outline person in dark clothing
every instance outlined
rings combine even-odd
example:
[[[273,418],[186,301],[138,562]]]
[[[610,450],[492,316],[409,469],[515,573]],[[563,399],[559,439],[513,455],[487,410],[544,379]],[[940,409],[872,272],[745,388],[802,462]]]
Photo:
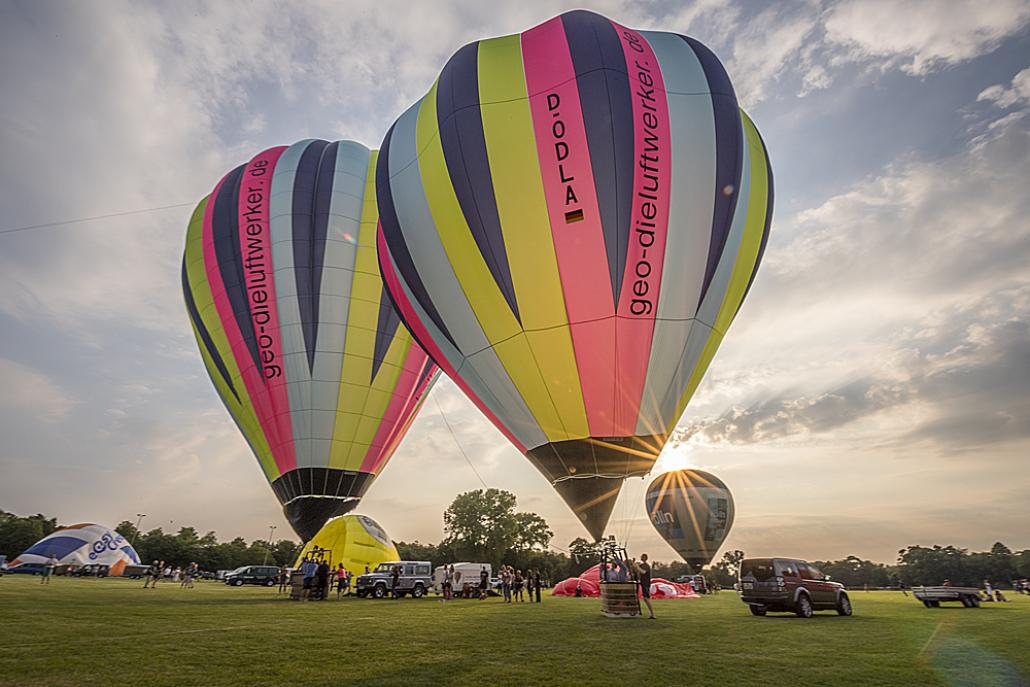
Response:
[[[401,572],[400,566],[395,566],[391,573],[392,595],[394,599],[400,598],[399,597],[398,589]]]
[[[541,603],[541,581],[539,569],[533,568],[531,579],[532,588],[535,593],[535,603]]]
[[[480,574],[479,597],[480,599],[484,599],[487,597],[487,593],[489,581],[489,574],[484,566],[482,566]]]
[[[648,562],[648,557],[646,553],[641,555],[641,559],[639,563],[634,559],[630,559],[631,566],[637,576],[640,587],[643,600],[649,611],[649,618],[654,619],[656,618],[650,596],[651,576],[651,567]]]
[[[323,560],[318,566],[316,573],[316,577],[317,599],[324,600],[328,597],[329,571],[330,573],[329,565]]]

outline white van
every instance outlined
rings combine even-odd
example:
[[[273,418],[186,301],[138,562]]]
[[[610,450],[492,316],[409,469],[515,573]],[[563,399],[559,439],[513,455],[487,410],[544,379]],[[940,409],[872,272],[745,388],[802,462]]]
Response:
[[[488,579],[492,578],[492,568],[491,563],[458,562],[452,564],[454,571],[454,577],[452,581],[452,589],[456,596],[461,592],[464,584],[468,584],[475,588],[479,587],[481,576],[481,569],[486,568]],[[433,591],[438,594],[442,594],[442,586],[444,578],[444,571],[447,566],[440,565],[435,568],[433,576]]]

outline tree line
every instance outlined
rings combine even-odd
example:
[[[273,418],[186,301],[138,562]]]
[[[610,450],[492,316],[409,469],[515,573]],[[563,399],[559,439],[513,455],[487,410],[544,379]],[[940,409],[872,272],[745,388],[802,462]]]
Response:
[[[518,511],[515,494],[500,489],[482,489],[459,494],[444,512],[444,537],[440,543],[400,542],[396,544],[401,560],[429,560],[434,566],[458,561],[489,562],[496,571],[502,563],[521,570],[537,568],[543,578],[553,583],[578,574],[599,562],[591,542],[577,537],[563,549],[551,543],[554,536],[546,521],[536,513]],[[953,546],[910,546],[900,550],[896,563],[888,565],[852,556],[830,561],[812,561],[827,575],[851,588],[926,585],[940,584],[947,579],[958,586],[979,586],[985,578],[1003,586],[1014,579],[1030,578],[1030,550],[1014,551],[997,541],[988,552],[974,552]],[[292,565],[300,548],[298,543],[287,538],[272,542],[237,538],[221,543],[213,531],[200,535],[194,527],[181,527],[177,533],[165,533],[160,527],[139,533],[131,521],[122,521],[115,529],[132,543],[143,561],[164,560],[171,566],[184,566],[195,560],[203,570],[211,571],[265,563]],[[40,514],[20,516],[0,510],[0,552],[10,560],[42,538],[60,528],[56,519]],[[710,582],[729,587],[735,582],[744,551],[733,550],[702,571]],[[662,562],[652,560],[653,576],[672,579],[692,572],[683,561]]]

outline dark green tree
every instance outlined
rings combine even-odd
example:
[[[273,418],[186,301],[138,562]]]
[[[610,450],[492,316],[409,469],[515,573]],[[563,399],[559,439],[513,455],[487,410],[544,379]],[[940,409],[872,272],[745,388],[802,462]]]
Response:
[[[522,551],[546,547],[552,535],[544,520],[535,514],[517,513],[515,509],[517,504],[516,496],[510,492],[492,489],[476,490],[458,495],[444,513],[444,527],[446,536],[443,544],[449,548],[455,557],[466,560],[490,562],[495,569],[499,566],[507,553],[513,551]]]

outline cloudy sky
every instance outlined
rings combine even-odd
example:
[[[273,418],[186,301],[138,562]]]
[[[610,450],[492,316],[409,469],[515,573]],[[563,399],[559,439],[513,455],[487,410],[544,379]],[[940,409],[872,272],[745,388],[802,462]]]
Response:
[[[777,204],[770,245],[751,294],[655,470],[694,466],[719,474],[735,493],[738,516],[727,545],[750,553],[825,558],[855,554],[891,562],[902,545],[942,543],[985,550],[996,540],[1030,548],[1030,192],[1030,3],[1018,0],[888,2],[698,3],[597,0],[591,7],[629,26],[689,33],[723,58],[741,100],[764,135],[776,174]],[[0,509],[111,523],[146,513],[145,527],[214,529],[222,536],[264,537],[272,523],[289,532],[269,487],[207,379],[181,302],[179,263],[189,211],[224,172],[264,148],[308,137],[351,138],[376,148],[394,117],[427,90],[447,57],[469,40],[521,31],[575,5],[563,2],[406,2],[88,3],[7,0],[0,4],[0,421]],[[458,443],[489,485],[509,489],[552,525],[560,548],[585,531],[535,470],[445,378],[438,384],[402,446],[360,506],[399,540],[437,541],[442,535],[442,511],[457,493],[481,486]],[[673,557],[643,515],[644,480],[630,480],[616,508],[609,531],[662,561]],[[153,212],[22,230],[29,226],[165,206]]]

